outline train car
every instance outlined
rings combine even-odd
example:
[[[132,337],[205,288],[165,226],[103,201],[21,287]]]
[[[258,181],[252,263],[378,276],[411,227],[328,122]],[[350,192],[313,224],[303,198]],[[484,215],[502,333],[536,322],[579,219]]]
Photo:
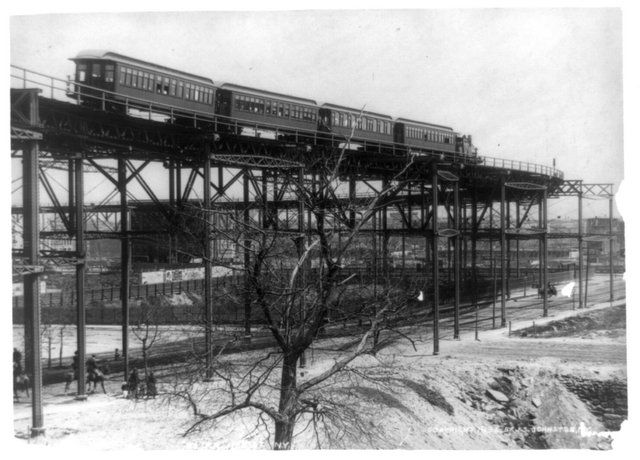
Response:
[[[390,116],[341,106],[332,104],[323,104],[320,109],[320,117],[318,130],[322,132],[328,132],[342,136],[346,139],[351,136],[353,131],[353,140],[367,140],[392,144],[393,140],[392,128],[393,120]]]
[[[395,119],[394,130],[394,140],[396,143],[406,145],[410,147],[428,150],[449,152],[456,153],[456,141],[457,135],[452,128],[401,118]]]
[[[287,129],[296,130],[308,130],[310,135],[314,135],[317,128],[318,112],[318,106],[314,100],[281,94],[233,84],[225,83],[217,88],[215,104],[215,114],[224,117],[219,124],[219,128],[224,129],[225,123],[224,119],[228,116],[232,127],[239,126],[249,127],[254,126],[268,130],[281,130],[285,134]]]
[[[70,59],[76,63],[75,90],[71,97],[78,98],[83,105],[102,106],[103,97],[110,101],[108,108],[123,111],[127,100],[126,106],[147,109],[150,104],[165,105],[191,112],[195,111],[213,114],[215,95],[215,86],[211,79],[169,68],[108,51],[94,50],[81,51],[76,57]],[[86,87],[98,88],[98,91]],[[128,101],[132,97],[137,101]]]

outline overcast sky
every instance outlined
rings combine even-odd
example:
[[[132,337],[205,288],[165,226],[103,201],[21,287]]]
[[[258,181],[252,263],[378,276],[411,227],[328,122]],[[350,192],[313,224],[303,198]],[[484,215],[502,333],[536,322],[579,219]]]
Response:
[[[507,9],[347,11],[214,12],[33,15],[10,17],[10,63],[63,78],[73,73],[73,63],[67,59],[84,49],[105,49],[209,77],[218,83],[226,81],[358,108],[450,126],[462,134],[471,134],[481,154],[551,165],[554,157],[565,178],[619,184],[623,177],[622,13],[619,9],[594,8],[590,9]]]

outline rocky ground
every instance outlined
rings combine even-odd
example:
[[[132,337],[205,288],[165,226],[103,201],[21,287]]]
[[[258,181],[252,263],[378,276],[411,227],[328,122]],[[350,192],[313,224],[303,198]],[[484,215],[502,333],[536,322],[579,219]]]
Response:
[[[461,340],[453,340],[445,329],[439,355],[433,356],[430,331],[418,326],[405,330],[415,341],[398,340],[374,356],[362,356],[352,363],[353,372],[339,377],[317,392],[342,410],[342,420],[330,421],[317,429],[300,421],[293,448],[474,449],[571,448],[608,449],[626,415],[626,345],[624,331],[624,306],[623,302],[596,305],[583,312],[570,310],[551,314],[550,318],[536,320],[536,332],[532,334],[532,321],[513,322],[511,335],[506,328],[480,332],[480,341],[475,341],[473,331],[463,330]],[[15,442],[42,444],[64,448],[113,449],[131,447],[147,449],[187,449],[269,448],[270,424],[262,424],[255,411],[241,412],[183,436],[195,419],[185,404],[160,396],[156,399],[128,400],[121,396],[119,380],[107,381],[107,395],[95,393],[84,403],[64,395],[63,385],[51,385],[45,389],[45,416],[46,436],[33,441],[27,437],[31,414],[28,403],[14,404]],[[327,351],[348,340],[332,339],[317,344],[299,381],[313,377],[331,365],[336,354]],[[253,360],[261,351],[225,356],[230,361]],[[170,382],[161,380],[160,391],[169,389]],[[207,383],[202,385],[200,395],[204,397]]]

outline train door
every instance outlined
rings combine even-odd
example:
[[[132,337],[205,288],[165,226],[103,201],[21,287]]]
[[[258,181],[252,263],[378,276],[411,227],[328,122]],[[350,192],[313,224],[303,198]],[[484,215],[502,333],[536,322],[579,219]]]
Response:
[[[217,88],[215,92],[215,97],[214,112],[218,121],[217,125],[218,131],[227,132],[233,132],[239,135],[239,132],[230,118],[232,114],[232,92],[229,90]]]
[[[93,102],[98,103],[102,100],[103,95],[103,91],[95,91],[87,87],[110,91],[114,91],[115,77],[115,64],[102,61],[79,61],[76,66],[76,82],[80,84],[75,89],[82,95],[85,103],[89,103]]]
[[[220,115],[229,117],[231,114],[231,91],[222,89],[217,89],[215,96],[215,105],[214,110],[216,115]]]
[[[331,132],[331,119],[332,119],[331,115],[332,113],[330,109],[324,108],[320,108],[318,115],[318,131],[323,132]]]

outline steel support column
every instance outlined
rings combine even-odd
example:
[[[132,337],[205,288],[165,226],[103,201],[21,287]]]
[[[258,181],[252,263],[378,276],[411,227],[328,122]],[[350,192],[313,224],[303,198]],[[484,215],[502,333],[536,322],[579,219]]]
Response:
[[[582,184],[580,184],[580,190],[578,194],[578,276],[579,304],[579,308],[583,308],[583,272],[582,274],[583,266],[583,230],[582,221],[583,201]]]
[[[520,273],[521,275],[520,268],[520,241],[518,238],[516,241],[516,276],[519,281],[520,279]],[[516,220],[515,225],[517,229],[521,229],[520,220],[520,202],[517,198],[515,202],[516,206]]]
[[[381,221],[382,231],[382,266],[383,276],[385,279],[385,285],[389,286],[388,285],[389,269],[388,259],[389,253],[389,240],[388,223],[387,219],[388,209],[386,205],[382,209]],[[385,179],[382,183],[383,190],[386,190],[389,186],[389,181]]]
[[[298,181],[297,185],[298,191],[298,209],[297,216],[298,236],[296,241],[298,260],[300,260],[304,254],[305,246],[305,228],[304,224],[305,220],[304,215],[304,170],[301,166],[298,171]],[[302,318],[301,324],[303,324],[306,313],[305,291],[306,283],[306,263],[300,266],[300,271],[298,275],[300,290],[300,314]],[[303,369],[306,365],[306,353],[304,350],[299,357],[299,367]]]
[[[35,437],[44,434],[42,403],[42,378],[40,332],[39,273],[34,273],[23,274],[24,297],[25,370],[32,383],[32,421],[31,436]],[[23,188],[23,242],[24,254],[27,264],[34,266],[39,265],[39,230],[38,226],[39,210],[38,182],[39,162],[39,147],[37,141],[29,141],[23,150],[22,168]],[[37,110],[37,96],[31,102],[32,108],[35,104]],[[37,118],[37,111],[36,118],[31,120],[35,125]]]
[[[245,339],[251,339],[251,298],[250,291],[251,287],[250,282],[250,265],[251,241],[248,237],[249,233],[250,218],[249,175],[247,170],[243,175],[243,223],[244,243],[243,247],[244,265],[244,329]]]
[[[85,259],[86,255],[86,245],[84,235],[85,228],[83,211],[84,201],[84,184],[83,161],[81,156],[74,160],[75,164],[74,167],[75,181],[74,186],[76,191],[75,198],[75,216],[76,250],[77,261],[76,270],[76,299],[77,343],[77,392],[76,399],[81,400],[86,400],[85,364],[86,360],[86,339],[85,335],[86,329],[86,314],[84,298],[84,288],[86,263]]]
[[[511,277],[511,242],[510,238],[506,238],[506,243],[506,297],[510,299],[511,287],[510,279]],[[511,205],[509,199],[506,203],[506,229],[509,229],[511,226]]]
[[[613,276],[613,197],[614,196],[610,195],[609,200],[609,288],[610,294],[609,301],[613,302],[614,297]]]
[[[121,288],[122,330],[122,354],[124,362],[124,379],[127,380],[129,373],[129,364],[130,366],[128,333],[129,327],[129,295],[130,273],[130,243],[128,234],[129,226],[127,192],[126,162],[124,158],[119,158],[117,166],[118,172],[118,186],[120,197],[121,263]]]
[[[454,208],[453,212],[454,222],[454,227],[457,233],[454,237],[454,261],[453,259],[454,268],[454,339],[459,339],[460,329],[460,281],[461,259],[460,254],[461,246],[460,242],[461,238],[460,223],[459,183],[456,179],[454,183]]]
[[[543,317],[548,316],[548,291],[547,287],[548,283],[548,232],[547,193],[547,189],[545,188],[542,193],[542,231],[543,229],[542,238],[542,272],[543,280],[542,278],[543,298]]]
[[[438,176],[437,167],[434,165],[432,173],[432,242],[432,251],[433,291],[433,341],[433,354],[438,356],[439,352],[439,274],[438,231]]]
[[[169,203],[171,210],[175,211],[175,199],[176,195],[175,186],[175,176],[176,174],[175,163],[172,159],[168,164],[169,184]],[[170,264],[176,262],[177,247],[176,247],[174,226],[172,225],[169,232],[169,250],[168,261]]]
[[[354,204],[356,197],[356,182],[353,177],[349,177],[349,191],[348,189],[349,197],[349,204],[350,202],[349,211],[349,224],[352,230],[355,225],[356,213]]]
[[[472,275],[473,297],[473,302],[476,315],[476,329],[475,327],[476,334],[475,338],[478,339],[478,329],[477,320],[479,311],[477,285],[477,240],[478,236],[477,234],[478,230],[477,199],[477,190],[475,186],[473,188],[473,194],[471,206],[472,219],[471,238],[471,255]]]
[[[502,178],[501,183],[500,219],[500,234],[501,238],[500,242],[501,260],[501,327],[506,327],[506,246],[506,217],[505,213],[506,195],[506,191],[505,180]]]
[[[213,222],[211,208],[211,170],[210,145],[206,143],[204,153],[203,176],[203,207],[205,228],[204,255],[203,259],[204,267],[204,297],[205,319],[205,378],[209,379],[213,376],[212,339],[213,307],[212,302],[212,252],[211,247],[212,243],[211,238]]]
[[[72,236],[72,232],[75,228],[75,208],[74,210],[75,202],[75,186],[74,179],[75,181],[74,170],[74,159],[70,159],[68,162],[68,216],[71,230],[70,231],[70,237]]]

